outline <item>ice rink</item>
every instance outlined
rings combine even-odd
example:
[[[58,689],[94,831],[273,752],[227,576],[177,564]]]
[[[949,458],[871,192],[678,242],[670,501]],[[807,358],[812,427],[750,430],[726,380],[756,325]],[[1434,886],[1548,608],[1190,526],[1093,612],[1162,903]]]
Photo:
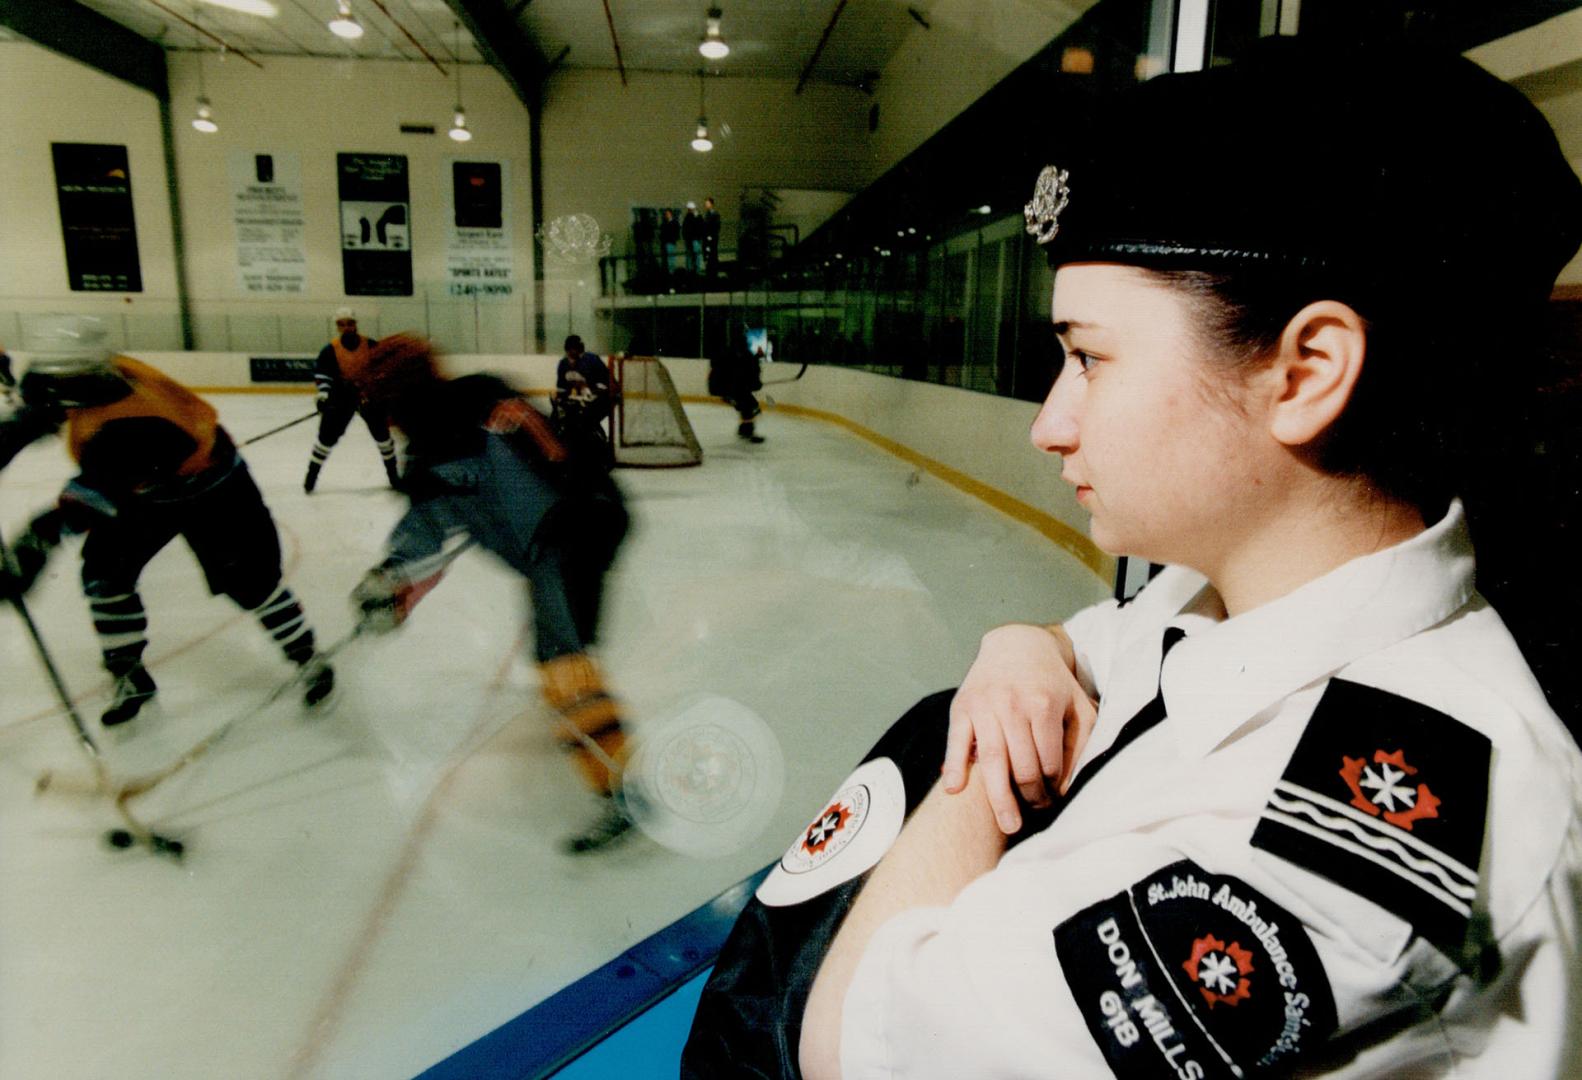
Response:
[[[664,721],[705,693],[735,700],[761,717],[778,740],[788,782],[766,829],[721,851],[683,856],[641,835],[594,856],[561,855],[557,842],[598,810],[559,751],[522,635],[525,597],[518,579],[484,553],[467,552],[397,634],[352,642],[336,660],[341,690],[331,712],[308,716],[293,694],[257,711],[291,671],[249,615],[208,594],[192,555],[179,540],[157,556],[142,578],[158,699],[127,727],[106,734],[97,723],[109,691],[78,580],[80,542],[59,551],[27,602],[114,775],[131,777],[165,765],[224,723],[243,717],[213,751],[132,806],[190,848],[183,862],[109,847],[101,836],[119,823],[107,799],[34,789],[41,773],[86,780],[91,773],[16,612],[0,610],[0,1076],[39,1078],[406,1078],[437,1062],[776,858],[883,729],[916,698],[959,681],[984,629],[1012,619],[1055,620],[1108,592],[1092,572],[1031,529],[833,425],[770,411],[761,424],[764,446],[739,444],[729,408],[688,406],[706,457],[702,468],[619,472],[634,525],[608,583],[600,660],[635,729]],[[348,591],[374,562],[405,501],[385,486],[375,446],[355,419],[310,498],[300,488],[315,425],[305,423],[243,450],[280,529],[288,576],[325,644],[351,629]],[[29,447],[0,478],[0,526],[9,540],[72,473],[59,438]],[[309,396],[224,394],[211,397],[237,442],[305,413]],[[1059,486],[1059,463],[1027,448],[1027,465]]]

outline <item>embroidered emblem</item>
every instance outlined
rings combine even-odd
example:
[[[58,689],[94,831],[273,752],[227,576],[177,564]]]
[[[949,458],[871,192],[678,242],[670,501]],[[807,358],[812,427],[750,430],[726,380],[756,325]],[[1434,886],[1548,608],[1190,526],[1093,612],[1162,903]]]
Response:
[[[1046,166],[1037,177],[1033,199],[1024,206],[1024,214],[1027,233],[1034,236],[1039,244],[1046,244],[1053,240],[1059,229],[1058,217],[1069,201],[1070,188],[1068,184],[1069,170],[1060,169],[1056,166]]]
[[[1410,831],[1415,821],[1438,817],[1439,800],[1425,784],[1407,785],[1400,782],[1418,773],[1417,769],[1406,763],[1403,750],[1386,754],[1382,749],[1374,751],[1372,763],[1363,758],[1343,757],[1344,765],[1338,772],[1352,791],[1351,805],[1364,812]]]
[[[852,812],[844,805],[838,802],[829,806],[806,830],[802,842],[802,849],[810,855],[822,852],[825,847],[844,827],[852,816]]]
[[[1398,916],[1458,963],[1468,955],[1468,928],[1476,898],[1487,808],[1491,748],[1487,737],[1446,714],[1386,691],[1335,678],[1329,683],[1263,811],[1251,841],[1253,846],[1331,881]]]
[[[1334,996],[1319,956],[1300,920],[1239,878],[1210,873],[1188,859],[1159,869],[1123,891],[1074,915],[1054,929],[1055,948],[1065,980],[1091,1034],[1115,1075],[1129,1078],[1232,1077],[1287,1073],[1309,1047],[1322,1045],[1337,1024]]]
[[[1209,933],[1194,940],[1191,954],[1182,966],[1192,980],[1199,984],[1199,991],[1211,1009],[1218,1004],[1234,1005],[1251,997],[1249,975],[1253,972],[1252,954],[1238,943],[1233,941],[1228,944]]]

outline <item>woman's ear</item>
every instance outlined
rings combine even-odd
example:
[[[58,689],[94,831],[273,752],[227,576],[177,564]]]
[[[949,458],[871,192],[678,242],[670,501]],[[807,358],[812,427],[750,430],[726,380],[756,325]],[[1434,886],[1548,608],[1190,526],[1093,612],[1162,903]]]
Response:
[[[1273,363],[1268,370],[1276,380],[1269,415],[1269,433],[1279,442],[1292,448],[1311,444],[1333,425],[1349,403],[1365,359],[1367,339],[1366,324],[1353,308],[1337,301],[1325,300],[1306,305],[1290,320],[1282,334]]]

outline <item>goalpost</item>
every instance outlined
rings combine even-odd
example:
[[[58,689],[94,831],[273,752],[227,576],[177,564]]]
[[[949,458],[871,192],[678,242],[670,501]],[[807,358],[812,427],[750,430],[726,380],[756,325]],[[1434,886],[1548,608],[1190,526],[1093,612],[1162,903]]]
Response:
[[[659,359],[647,356],[618,356],[615,360],[614,374],[618,396],[613,416],[613,448],[616,465],[632,467],[682,467],[702,464],[702,449],[686,416],[670,375]]]

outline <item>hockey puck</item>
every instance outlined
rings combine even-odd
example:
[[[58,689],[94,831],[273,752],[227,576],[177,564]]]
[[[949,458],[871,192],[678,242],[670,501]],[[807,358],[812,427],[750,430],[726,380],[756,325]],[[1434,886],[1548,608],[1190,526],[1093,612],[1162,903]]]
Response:
[[[155,835],[153,839],[153,846],[156,851],[167,854],[179,859],[184,856],[184,842],[177,840]]]
[[[623,801],[628,814],[643,832],[667,849],[692,857],[713,858],[739,850],[756,838],[774,817],[785,786],[784,758],[774,734],[760,717],[741,702],[710,694],[690,701],[671,714],[638,725],[624,775]]]
[[[121,849],[130,848],[136,839],[131,832],[124,829],[113,829],[105,834],[105,841],[114,848]]]

